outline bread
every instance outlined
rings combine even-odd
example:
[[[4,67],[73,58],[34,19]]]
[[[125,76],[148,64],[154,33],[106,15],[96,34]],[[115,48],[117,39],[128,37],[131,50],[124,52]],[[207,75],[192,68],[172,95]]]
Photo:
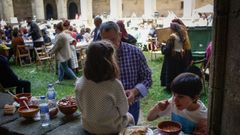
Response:
[[[126,133],[124,134],[127,135],[146,135],[147,131],[147,127],[133,127],[135,128],[131,128],[127,129]]]
[[[15,113],[16,109],[17,108],[13,105],[5,104],[4,107],[4,114],[6,115],[10,115]]]

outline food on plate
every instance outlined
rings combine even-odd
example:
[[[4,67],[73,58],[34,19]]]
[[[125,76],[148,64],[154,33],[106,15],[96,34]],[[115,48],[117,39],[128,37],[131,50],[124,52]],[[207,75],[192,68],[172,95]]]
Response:
[[[23,97],[19,97],[19,99],[25,100],[29,99],[25,96],[21,96]]]
[[[126,135],[146,135],[148,128],[146,127],[136,127],[130,128],[132,127],[128,128],[127,127],[125,134]]]
[[[172,121],[163,121],[158,124],[158,128],[160,132],[160,133],[165,134],[176,134],[180,133],[182,128],[180,123]]]
[[[35,108],[28,108],[30,109],[26,108],[21,111],[23,112],[32,112],[38,110]]]
[[[170,126],[167,126],[161,129],[167,132],[175,132],[179,130],[179,127],[168,125]]]
[[[5,104],[4,107],[4,114],[8,115],[13,114],[15,113],[16,109],[17,108],[13,105]]]
[[[76,99],[72,97],[67,97],[65,98],[60,100],[59,103],[60,106],[76,106]]]
[[[76,100],[74,97],[68,97],[61,99],[58,103],[58,107],[60,111],[61,112],[65,114],[66,115],[71,115],[77,111],[77,107]]]
[[[31,105],[30,104],[29,109],[25,106],[20,107],[18,110],[18,111],[20,115],[21,116],[27,119],[31,119],[35,117],[35,116],[39,111],[39,107],[37,106]]]

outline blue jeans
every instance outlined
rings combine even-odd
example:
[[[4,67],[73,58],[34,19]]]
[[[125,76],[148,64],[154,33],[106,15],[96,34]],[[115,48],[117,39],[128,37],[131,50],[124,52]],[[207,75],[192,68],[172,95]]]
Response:
[[[140,103],[140,101],[138,101],[133,104],[134,105],[129,106],[129,111],[128,112],[132,114],[134,118],[135,122],[136,126],[137,125],[139,117]]]
[[[67,61],[63,62],[60,62],[58,65],[58,80],[61,81],[62,81],[64,77],[64,73],[65,73],[70,77],[76,79],[77,79],[77,77],[72,70],[72,69],[69,68],[68,65]]]

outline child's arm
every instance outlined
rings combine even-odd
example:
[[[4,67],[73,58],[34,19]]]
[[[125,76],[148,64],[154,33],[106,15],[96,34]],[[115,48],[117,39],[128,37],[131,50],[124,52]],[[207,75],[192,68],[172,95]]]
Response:
[[[203,119],[199,121],[196,128],[193,133],[195,135],[207,135],[207,119]]]
[[[160,112],[165,110],[169,104],[168,100],[161,100],[163,101],[159,101],[156,105],[155,103],[154,107],[151,108],[148,114],[147,119],[148,121],[152,121],[159,117],[158,113],[159,115],[159,111]]]

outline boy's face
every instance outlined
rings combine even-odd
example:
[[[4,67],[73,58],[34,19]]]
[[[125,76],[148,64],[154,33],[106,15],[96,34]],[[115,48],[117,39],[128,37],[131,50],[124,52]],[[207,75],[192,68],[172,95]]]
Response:
[[[191,97],[188,96],[175,93],[173,93],[173,100],[177,108],[177,109],[181,110],[186,109],[192,109],[190,108],[194,101]]]

